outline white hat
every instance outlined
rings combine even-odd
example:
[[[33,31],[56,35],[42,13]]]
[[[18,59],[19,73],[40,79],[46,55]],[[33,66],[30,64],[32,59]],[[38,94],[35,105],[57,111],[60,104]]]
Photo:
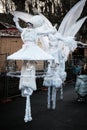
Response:
[[[36,15],[34,16],[27,21],[33,24],[33,27],[38,27],[42,26],[43,22],[44,24],[44,20],[40,15]]]

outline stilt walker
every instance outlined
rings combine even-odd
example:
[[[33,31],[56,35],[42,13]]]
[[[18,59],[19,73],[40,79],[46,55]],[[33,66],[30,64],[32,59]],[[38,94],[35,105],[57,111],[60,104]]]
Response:
[[[18,15],[21,13],[17,11],[16,13],[16,11],[13,13],[14,17],[13,19],[15,23],[17,28],[19,29],[21,33],[21,37],[23,41],[24,44],[23,44],[22,48],[13,54],[7,57],[8,60],[20,60],[24,61],[22,66],[20,80],[19,84],[19,88],[21,91],[23,97],[26,97],[26,103],[25,114],[24,121],[27,122],[32,120],[31,111],[30,97],[37,88],[36,85],[36,76],[35,71],[36,73],[35,63],[36,61],[53,60],[54,58],[49,54],[48,54],[38,46],[37,41],[38,43],[38,38],[40,38],[40,36],[47,35],[49,33],[54,33],[56,29],[52,28],[50,30],[46,30],[36,29],[40,27],[44,24],[44,21],[42,17],[38,15],[34,16],[32,16],[32,18],[26,20],[26,16],[25,18],[23,14],[23,19],[26,21],[27,21],[27,27],[25,28],[21,28],[19,24],[19,18],[22,17],[22,16]]]

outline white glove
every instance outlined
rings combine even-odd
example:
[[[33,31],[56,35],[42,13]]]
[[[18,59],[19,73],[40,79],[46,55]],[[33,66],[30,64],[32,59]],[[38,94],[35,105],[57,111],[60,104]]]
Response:
[[[15,17],[14,15],[13,20],[14,22],[18,22],[19,21],[18,17]]]

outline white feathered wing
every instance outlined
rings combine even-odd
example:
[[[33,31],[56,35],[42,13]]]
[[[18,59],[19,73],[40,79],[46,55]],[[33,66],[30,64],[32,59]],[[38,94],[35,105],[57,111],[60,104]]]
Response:
[[[30,18],[32,18],[34,16],[30,14],[25,12],[17,11],[13,11],[9,13],[13,14],[12,15],[24,21],[24,22],[28,22]]]
[[[83,10],[86,0],[81,0],[73,6],[65,16],[59,27],[58,31],[58,35],[60,33],[63,38],[63,40],[64,44],[68,46],[70,49],[71,47],[70,51],[74,51],[75,50],[77,46],[77,42],[75,40],[75,35],[77,34],[85,20],[86,20],[87,17],[86,17],[79,19],[80,16]],[[68,41],[69,38],[69,43]]]
[[[75,4],[65,16],[63,19],[63,20],[60,25],[58,31],[58,33],[61,33],[62,35],[66,36],[67,31],[74,25],[72,24],[76,24],[75,23],[80,16],[83,10],[86,0],[80,0],[79,2]]]

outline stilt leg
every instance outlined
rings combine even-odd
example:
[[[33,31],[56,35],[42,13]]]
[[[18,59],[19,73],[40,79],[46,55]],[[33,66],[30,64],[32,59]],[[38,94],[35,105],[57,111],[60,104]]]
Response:
[[[60,92],[60,99],[63,100],[63,85],[61,85]]]
[[[50,109],[50,101],[51,103],[50,98],[51,98],[50,95],[51,91],[50,93],[51,89],[51,87],[48,87],[48,91],[47,100],[47,108]]]
[[[57,90],[54,86],[52,89],[52,109],[55,109],[56,107],[56,94]]]
[[[31,113],[31,108],[30,101],[30,97],[31,96],[27,95],[26,100],[26,105],[25,114],[24,121],[27,122],[32,120]]]

